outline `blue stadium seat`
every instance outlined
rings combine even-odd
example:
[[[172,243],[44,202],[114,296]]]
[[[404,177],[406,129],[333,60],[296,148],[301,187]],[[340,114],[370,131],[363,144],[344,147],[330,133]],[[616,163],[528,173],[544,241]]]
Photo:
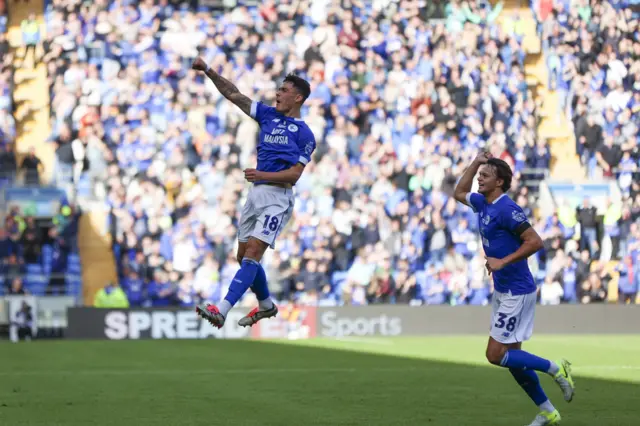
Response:
[[[72,253],[68,255],[68,257],[67,272],[73,274],[79,275],[81,272],[81,267],[80,258],[78,254]]]
[[[26,273],[27,275],[34,274],[43,274],[43,270],[42,265],[38,264],[27,264],[26,267]]]
[[[70,296],[78,297],[81,293],[82,283],[82,279],[80,275],[76,274],[70,274],[70,273],[65,276],[65,293]]]
[[[27,273],[24,280],[23,284],[25,289],[35,296],[40,296],[44,295],[48,284],[48,278],[42,274],[31,274]]]

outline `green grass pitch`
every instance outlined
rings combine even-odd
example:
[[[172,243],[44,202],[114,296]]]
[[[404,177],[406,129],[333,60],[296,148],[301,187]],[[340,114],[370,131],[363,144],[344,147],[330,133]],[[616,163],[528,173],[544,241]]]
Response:
[[[0,425],[13,426],[150,426],[271,425],[275,426],[342,425],[430,425],[455,426],[470,425],[515,426],[528,424],[538,412],[506,370],[486,365],[483,358],[486,338],[477,336],[457,337],[326,339],[299,341],[233,341],[229,340],[100,342],[96,341],[53,341],[0,345]],[[536,336],[524,348],[551,359],[563,356],[573,362],[577,385],[576,399],[569,405],[563,401],[559,390],[549,377],[542,377],[543,386],[563,416],[563,425],[631,426],[640,424],[640,336]]]

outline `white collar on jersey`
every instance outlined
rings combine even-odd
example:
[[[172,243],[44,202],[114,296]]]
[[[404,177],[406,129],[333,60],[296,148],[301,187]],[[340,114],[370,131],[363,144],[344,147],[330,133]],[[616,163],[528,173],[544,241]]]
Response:
[[[506,196],[506,194],[504,193],[501,195],[492,202],[492,204],[496,204],[500,199]]]

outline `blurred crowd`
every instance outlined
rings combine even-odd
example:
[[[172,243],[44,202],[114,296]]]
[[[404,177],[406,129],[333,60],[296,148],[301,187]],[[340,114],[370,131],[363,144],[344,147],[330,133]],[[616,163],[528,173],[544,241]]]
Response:
[[[106,201],[121,285],[133,305],[191,305],[199,300],[219,301],[238,268],[235,254],[238,213],[248,189],[241,169],[254,166],[258,125],[221,97],[212,84],[189,68],[198,54],[250,97],[270,104],[278,81],[291,71],[311,81],[312,93],[302,113],[315,135],[319,147],[298,184],[294,218],[263,262],[275,298],[322,305],[346,303],[486,304],[492,291],[471,210],[455,203],[451,196],[457,179],[479,149],[486,148],[512,165],[516,173],[512,195],[531,217],[535,210],[536,181],[546,176],[551,154],[545,141],[537,138],[537,105],[525,82],[522,32],[517,16],[496,24],[502,6],[483,1],[448,2],[444,21],[426,21],[430,5],[414,0],[396,2],[336,1],[263,1],[256,7],[239,6],[224,10],[192,7],[168,0],[110,1],[53,0],[45,11],[47,31],[42,43],[51,92],[52,143],[56,143],[55,183]],[[577,211],[568,205],[555,216],[534,220],[545,241],[545,250],[530,261],[541,286],[540,297],[543,303],[601,301],[606,299],[608,272],[589,264],[605,250],[634,253],[636,243],[620,240],[624,225],[637,235],[638,230],[622,220],[617,240],[609,231],[612,218],[582,214],[589,204]]]
[[[638,147],[638,128],[640,117],[640,30],[638,24],[638,13],[631,8],[633,1],[604,1],[589,0],[561,1],[541,2],[539,15],[542,39],[550,75],[549,83],[559,94],[561,110],[573,121],[576,140],[576,150],[591,177],[603,177],[617,180],[625,196],[634,197],[640,192],[637,173],[640,157]]]
[[[631,271],[629,277],[621,276],[621,281],[630,281],[630,290],[636,292],[640,261],[633,246],[637,237],[637,224],[640,208],[640,153],[638,149],[640,118],[640,41],[639,12],[636,1],[556,0],[537,0],[532,3],[539,22],[539,28],[549,71],[549,84],[559,95],[561,112],[571,119],[576,141],[576,150],[590,177],[617,181],[623,197],[621,202],[615,202],[608,206],[603,218],[601,242],[610,242],[605,251],[611,251],[607,258],[621,258]]]
[[[16,168],[12,145],[16,135],[16,126],[13,114],[13,58],[7,38],[7,9],[5,0],[0,0],[0,188],[9,180]]]
[[[79,213],[71,204],[63,203],[54,217],[45,219],[37,217],[34,209],[10,206],[0,229],[0,294],[12,294],[57,295],[64,294],[79,296],[80,267],[78,243],[77,238],[79,218]]]

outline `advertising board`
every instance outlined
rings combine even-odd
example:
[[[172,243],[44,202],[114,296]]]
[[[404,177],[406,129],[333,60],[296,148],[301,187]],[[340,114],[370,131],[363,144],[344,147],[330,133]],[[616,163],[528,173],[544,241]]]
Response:
[[[242,338],[307,338],[315,336],[316,308],[290,306],[282,306],[276,318],[262,321],[253,327],[241,327],[236,323],[250,311],[244,308],[236,308],[230,312],[222,329],[217,329],[197,316],[193,309],[168,307],[164,308],[117,309],[79,308],[69,308],[68,313],[68,327],[64,336],[73,339],[99,339],[118,340],[159,339],[194,339],[217,338],[233,339]]]
[[[488,335],[490,323],[490,308],[466,306],[459,307],[441,306],[414,307],[395,305],[381,305],[357,307],[314,307],[282,305],[277,317],[262,321],[251,328],[243,328],[237,324],[238,320],[249,312],[246,308],[236,308],[231,311],[223,328],[218,330],[199,318],[193,310],[185,308],[107,309],[85,308],[69,308],[68,313],[68,327],[64,336],[76,339],[106,339],[113,340],[136,339],[158,339],[253,338],[257,339],[274,338],[303,339],[317,337],[335,338],[356,337],[375,337],[480,334]],[[598,305],[580,305],[538,306],[536,314],[535,333],[546,334],[593,334],[604,333],[633,334],[640,333],[640,306]]]

